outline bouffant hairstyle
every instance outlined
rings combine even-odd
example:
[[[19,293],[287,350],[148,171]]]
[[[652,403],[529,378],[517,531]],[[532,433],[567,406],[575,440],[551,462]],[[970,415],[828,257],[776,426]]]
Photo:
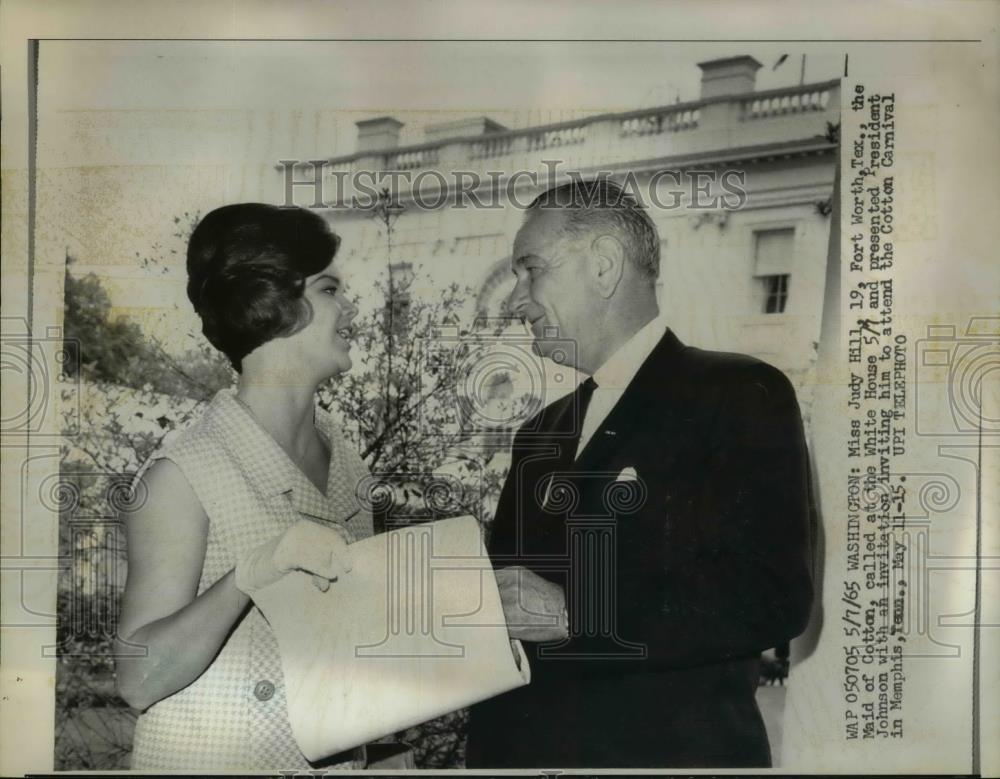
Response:
[[[201,320],[203,332],[211,344],[225,354],[237,372],[242,372],[242,359],[257,347],[277,337],[290,335],[307,325],[312,312],[303,296],[306,277],[318,273],[328,266],[339,246],[340,240],[319,215],[301,208],[281,208],[265,204],[247,203],[221,207],[206,215],[192,233],[187,250],[188,296]]]

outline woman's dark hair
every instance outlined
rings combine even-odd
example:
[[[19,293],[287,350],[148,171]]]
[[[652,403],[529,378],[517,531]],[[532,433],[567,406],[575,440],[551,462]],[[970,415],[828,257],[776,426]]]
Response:
[[[187,250],[188,296],[201,319],[203,332],[209,341],[227,357],[238,372],[242,371],[242,359],[257,347],[279,336],[289,335],[307,325],[312,313],[303,299],[304,280],[327,267],[338,249],[340,240],[319,215],[301,208],[280,208],[265,204],[247,203],[221,207],[206,215],[192,233]]]

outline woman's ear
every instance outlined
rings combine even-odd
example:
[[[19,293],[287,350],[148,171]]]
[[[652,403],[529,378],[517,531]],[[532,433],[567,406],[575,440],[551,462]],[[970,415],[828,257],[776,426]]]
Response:
[[[600,294],[606,299],[610,299],[614,294],[624,274],[625,252],[622,242],[612,235],[601,235],[594,240],[591,245],[594,261],[596,286]]]

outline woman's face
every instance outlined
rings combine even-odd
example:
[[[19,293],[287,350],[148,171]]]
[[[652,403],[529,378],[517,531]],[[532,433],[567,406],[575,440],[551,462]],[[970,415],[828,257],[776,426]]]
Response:
[[[334,266],[336,262],[332,261],[323,271],[306,278],[303,296],[312,311],[311,321],[303,328],[284,341],[286,348],[291,347],[302,359],[301,365],[304,371],[315,369],[324,373],[323,378],[345,372],[353,366],[350,355],[351,342],[354,338],[353,321],[358,313],[356,308],[346,297],[346,283],[341,272]]]
[[[353,322],[358,310],[346,297],[346,284],[342,274],[332,261],[325,269],[305,279],[303,299],[311,313],[311,318],[305,326],[290,335],[276,337],[255,349],[243,359],[244,376],[252,374],[257,382],[280,386],[318,385],[330,377],[348,371],[352,366],[350,348],[354,335]]]
[[[346,297],[346,284],[342,275],[332,261],[325,269],[305,279],[303,299],[311,313],[311,318],[305,326],[290,335],[277,337],[260,346],[244,358],[244,373],[249,371],[258,377],[258,381],[278,385],[317,385],[330,377],[348,371],[352,366],[350,348],[354,333],[352,324],[358,310]]]

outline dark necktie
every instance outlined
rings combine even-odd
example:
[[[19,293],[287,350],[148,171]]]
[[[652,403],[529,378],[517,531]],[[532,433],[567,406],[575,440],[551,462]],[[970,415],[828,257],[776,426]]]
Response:
[[[565,427],[560,432],[569,434],[569,438],[564,440],[562,447],[562,453],[561,462],[568,466],[575,460],[577,449],[581,438],[583,424],[593,393],[597,386],[593,377],[589,377],[576,387],[571,404],[567,410]]]
[[[490,554],[499,559],[515,555],[519,543],[532,550],[532,554],[539,554],[550,546],[549,542],[539,542],[538,506],[544,507],[550,501],[554,474],[571,472],[582,431],[582,424],[594,391],[597,386],[593,378],[588,378],[578,386],[564,409],[550,424],[550,442],[558,445],[559,456],[539,459],[522,481],[517,474],[522,474],[515,450],[511,468],[502,490],[490,538]],[[531,526],[531,539],[525,539],[522,534]],[[563,534],[562,525],[553,525],[555,532]],[[536,483],[542,488],[540,492],[534,492]]]

